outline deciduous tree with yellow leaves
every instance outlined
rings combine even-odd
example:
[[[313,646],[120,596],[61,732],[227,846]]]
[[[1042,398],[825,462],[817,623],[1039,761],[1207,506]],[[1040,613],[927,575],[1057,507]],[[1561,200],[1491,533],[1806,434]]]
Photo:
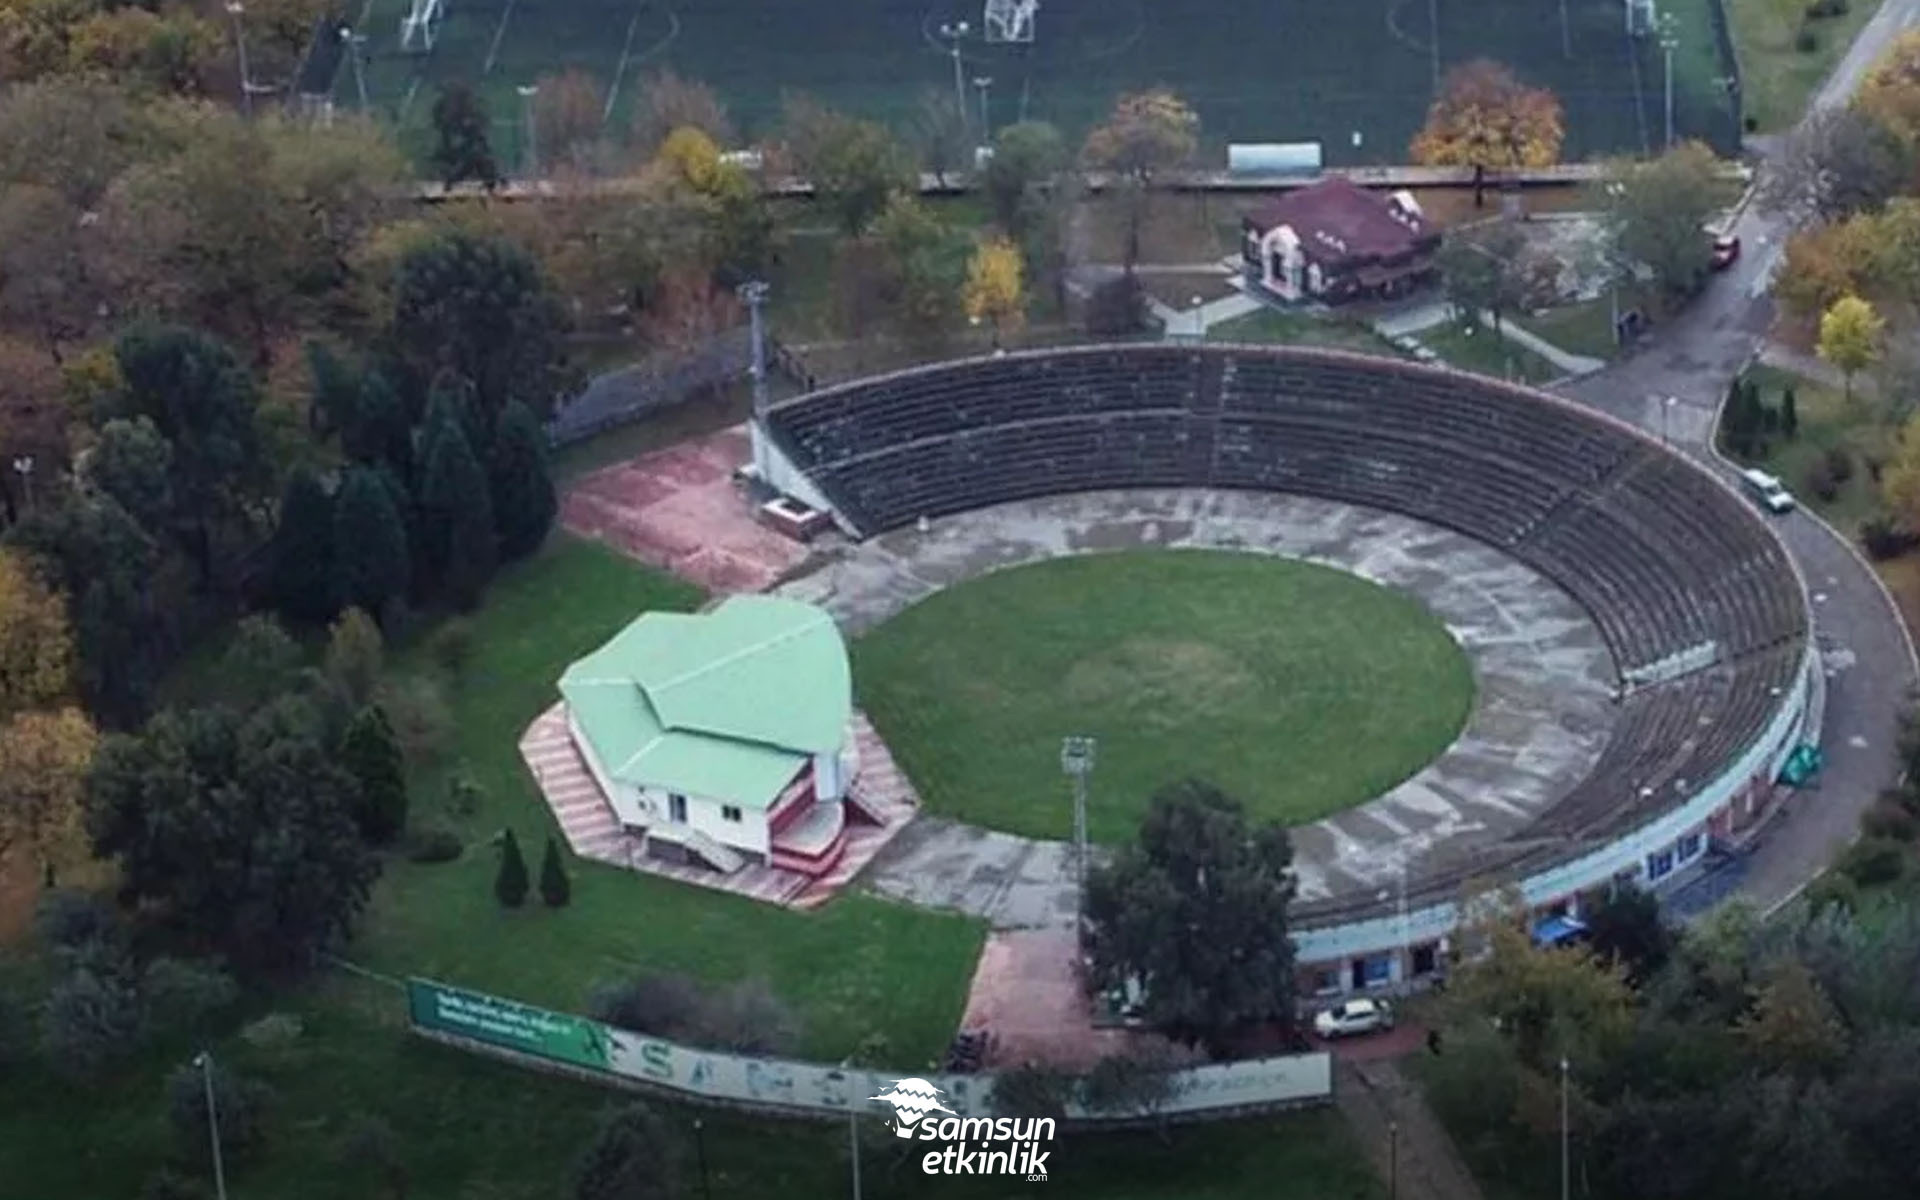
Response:
[[[1199,118],[1181,98],[1169,90],[1158,88],[1121,96],[1107,122],[1091,131],[1084,145],[1082,159],[1091,169],[1113,173],[1122,188],[1127,224],[1125,267],[1130,275],[1140,256],[1140,236],[1152,190],[1161,175],[1189,161],[1196,150],[1200,125]]]
[[[1857,296],[1842,296],[1831,305],[1821,319],[1817,350],[1820,357],[1841,371],[1847,399],[1851,399],[1851,381],[1855,373],[1879,360],[1883,351],[1885,322],[1871,304]]]
[[[50,877],[59,866],[84,854],[82,802],[86,774],[99,738],[93,725],[77,707],[66,707],[55,710],[35,710],[18,713],[0,729],[0,864],[34,868],[37,874]]]
[[[1522,167],[1543,167],[1557,162],[1564,136],[1564,122],[1560,103],[1550,90],[1525,86],[1506,65],[1480,58],[1452,68],[1428,112],[1426,123],[1410,144],[1415,162],[1436,166],[1471,166],[1474,170],[1475,206],[1482,204],[1486,172]]]
[[[1017,330],[1023,318],[1024,304],[1023,260],[1019,249],[1005,237],[995,237],[980,244],[969,263],[967,280],[963,292],[965,310],[970,320],[988,322],[992,331],[993,345],[998,350],[1002,330]]]
[[[1856,103],[1910,143],[1920,140],[1920,29],[1903,33],[1885,50],[1868,73],[1857,95]]]
[[[48,707],[66,698],[72,692],[74,657],[65,602],[36,575],[29,562],[13,551],[0,551],[0,720],[24,711]]]

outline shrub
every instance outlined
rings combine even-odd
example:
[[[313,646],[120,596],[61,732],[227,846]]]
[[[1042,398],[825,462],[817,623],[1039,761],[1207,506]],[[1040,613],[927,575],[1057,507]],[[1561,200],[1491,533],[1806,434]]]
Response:
[[[143,972],[141,989],[154,1025],[163,1032],[191,1032],[201,1029],[209,1018],[231,1007],[238,998],[239,990],[232,976],[214,964],[160,956],[149,963]]]
[[[1147,325],[1147,308],[1143,289],[1135,277],[1123,275],[1095,286],[1087,300],[1084,320],[1089,333],[1101,336],[1124,336],[1142,331]]]
[[[268,1014],[244,1026],[240,1032],[240,1037],[249,1045],[261,1050],[273,1050],[282,1049],[298,1041],[304,1032],[303,1020],[296,1014],[275,1012]]]
[[[426,864],[443,863],[458,859],[463,851],[463,841],[455,831],[445,825],[431,824],[418,827],[408,832],[404,851],[411,862]]]
[[[1824,458],[1829,472],[1837,483],[1844,484],[1854,476],[1854,462],[1852,454],[1845,446],[1831,446],[1825,451]]]
[[[454,617],[443,622],[429,637],[427,649],[432,661],[450,676],[456,679],[461,676],[471,659],[474,641],[473,623],[465,617]]]
[[[99,943],[88,943],[98,951],[73,964],[49,992],[41,1014],[41,1052],[59,1070],[80,1077],[90,1076],[137,1051],[146,1034],[145,1014],[129,962],[121,950],[108,950]]]
[[[501,843],[501,857],[493,888],[497,900],[503,907],[518,907],[524,902],[529,886],[528,871],[516,838],[511,829],[504,831]]]
[[[696,1028],[703,1004],[701,989],[690,978],[674,972],[639,972],[625,979],[598,984],[590,992],[587,1003],[587,1014],[597,1020],[634,1032],[669,1038],[683,1037]]]
[[[1000,1072],[994,1084],[994,1107],[997,1114],[1013,1117],[1053,1118],[1057,1121],[1064,1119],[1066,1106],[1074,1096],[1077,1086],[1076,1078],[1057,1068],[1037,1063],[1029,1063]]]
[[[554,839],[550,834],[546,841],[539,877],[539,889],[544,903],[549,907],[557,908],[566,906],[570,902],[571,886]]]
[[[1848,849],[1836,863],[1835,869],[1863,888],[1888,884],[1900,879],[1906,871],[1908,853],[1904,844],[1885,838],[1872,836],[1863,838]]]
[[[737,984],[720,996],[710,996],[702,1001],[697,1026],[692,1032],[692,1040],[705,1047],[750,1055],[770,1055],[784,1053],[792,1048],[800,1030],[800,1022],[791,1009],[775,995],[764,979],[748,979]]]
[[[222,1156],[239,1158],[258,1148],[264,1142],[266,1115],[272,1099],[272,1092],[262,1083],[234,1075],[216,1062],[210,1068],[214,1103],[218,1113]],[[195,1162],[208,1162],[210,1137],[207,1107],[207,1081],[202,1068],[191,1062],[176,1067],[167,1077],[166,1086],[169,1119],[181,1151]]]
[[[1110,1055],[1100,1059],[1082,1081],[1081,1098],[1086,1107],[1095,1112],[1123,1117],[1154,1116],[1179,1095],[1180,1085],[1171,1055],[1164,1042],[1149,1042],[1140,1048],[1140,1052]]]
[[[360,608],[347,608],[332,625],[325,655],[326,670],[349,694],[355,703],[362,704],[371,696],[383,670],[384,644],[378,625]]]
[[[1871,558],[1883,561],[1901,556],[1920,544],[1920,538],[1890,514],[1878,513],[1867,518],[1861,523],[1859,532],[1863,547]]]
[[[198,1180],[168,1168],[162,1168],[144,1180],[137,1200],[207,1200],[209,1192],[206,1186]]]
[[[389,1123],[378,1116],[363,1114],[355,1118],[342,1136],[339,1151],[340,1158],[348,1167],[379,1176],[387,1185],[387,1189],[394,1197],[404,1197],[407,1189],[407,1173],[399,1140]]]
[[[679,1195],[683,1151],[675,1131],[644,1102],[632,1101],[606,1113],[576,1169],[573,1194],[577,1200],[662,1200]]]
[[[1859,888],[1850,877],[1837,871],[1831,870],[1822,874],[1809,885],[1804,893],[1805,901],[1810,911],[1817,913],[1827,908],[1836,906],[1849,913],[1856,911],[1859,900]]]
[[[1830,465],[1826,459],[1822,457],[1811,462],[1805,470],[1804,485],[1806,490],[1823,501],[1833,501],[1838,493],[1839,482],[1834,478]]]
[[[468,775],[460,773],[449,778],[447,790],[447,806],[450,813],[459,818],[471,817],[477,812],[484,797],[484,790]]]
[[[444,749],[452,726],[452,718],[442,690],[432,679],[419,676],[407,676],[385,682],[378,690],[378,700],[409,765],[416,768],[431,764]]]
[[[1805,54],[1811,54],[1817,52],[1820,47],[1820,40],[1816,32],[1810,28],[1802,27],[1795,36],[1794,47],[1797,52]]]
[[[1861,830],[1866,837],[1901,842],[1912,842],[1920,831],[1920,819],[1903,804],[1898,794],[1888,794],[1879,799],[1861,816]]]
[[[117,915],[109,905],[93,893],[78,888],[59,888],[43,893],[36,907],[34,921],[35,932],[42,945],[57,951],[71,951],[92,942],[117,943],[121,939],[122,929]]]

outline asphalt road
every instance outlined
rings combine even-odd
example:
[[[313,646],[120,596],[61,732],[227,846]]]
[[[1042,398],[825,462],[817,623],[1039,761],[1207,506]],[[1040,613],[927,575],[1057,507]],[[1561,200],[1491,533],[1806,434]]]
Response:
[[[1828,761],[1817,787],[1795,796],[1749,860],[1739,892],[1766,909],[1794,896],[1856,832],[1858,816],[1894,778],[1893,747],[1898,715],[1920,674],[1903,624],[1876,576],[1845,539],[1808,514],[1771,518],[1807,580],[1828,687],[1822,742]],[[1746,206],[1734,227],[1745,253],[1684,312],[1662,326],[1627,360],[1564,387],[1564,393],[1626,419],[1725,472],[1709,445],[1717,410],[1731,380],[1756,356],[1774,317],[1768,288],[1793,220]],[[1920,23],[1920,0],[1887,0],[1813,101],[1815,110],[1845,102],[1880,52],[1899,32]]]

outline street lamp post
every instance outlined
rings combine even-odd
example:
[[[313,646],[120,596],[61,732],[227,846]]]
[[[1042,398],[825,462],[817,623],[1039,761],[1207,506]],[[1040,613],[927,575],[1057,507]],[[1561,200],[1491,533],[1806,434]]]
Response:
[[[1397,1161],[1398,1123],[1395,1119],[1389,1122],[1390,1163],[1389,1184],[1389,1200],[1397,1200],[1397,1186],[1398,1178]]]
[[[1205,342],[1206,328],[1204,314],[1204,301],[1202,297],[1196,295],[1190,298],[1190,303],[1194,325],[1194,337],[1196,342]]]
[[[981,125],[979,140],[981,145],[988,145],[991,140],[990,113],[988,97],[992,79],[987,76],[976,76],[972,81],[979,94]]]
[[[1666,396],[1661,404],[1663,445],[1671,447],[1671,415],[1678,402],[1678,398],[1673,396]]]
[[[1568,1117],[1569,1062],[1564,1056],[1560,1060],[1561,1098],[1561,1200],[1569,1200],[1570,1188],[1569,1122]]]
[[[1062,770],[1073,783],[1073,832],[1077,890],[1076,921],[1078,938],[1083,949],[1085,938],[1085,891],[1088,862],[1087,829],[1087,779],[1094,765],[1097,742],[1092,736],[1074,735],[1063,739],[1061,753]]]
[[[27,510],[31,511],[33,507],[33,500],[31,486],[32,473],[35,465],[33,457],[29,455],[14,458],[12,463],[13,469],[20,477],[22,482],[24,505]]]
[[[342,26],[339,36],[348,53],[355,80],[361,112],[364,116],[369,111],[369,99],[361,56],[366,40],[365,36],[357,34],[352,28]]]
[[[703,1200],[711,1200],[711,1194],[704,1140],[704,1124],[701,1118],[695,1117],[693,1123],[696,1140],[697,1161],[700,1174],[702,1196]]]
[[[1674,141],[1674,114],[1673,55],[1679,44],[1677,33],[1670,13],[1664,13],[1660,22],[1660,44],[1664,57],[1665,146],[1670,149]]]
[[[208,1118],[211,1149],[217,1200],[226,1200],[226,1194],[217,1109],[212,1074],[212,1060],[208,1053],[202,1052],[194,1058],[193,1064],[201,1070]]]
[[[968,123],[966,118],[967,106],[965,91],[965,80],[960,42],[970,33],[970,25],[965,21],[944,23],[938,28],[939,36],[949,42],[954,74],[954,83],[956,91],[956,100],[964,123]]]
[[[253,114],[253,89],[249,72],[243,26],[241,18],[245,11],[244,5],[237,0],[230,0],[225,6],[225,11],[229,14],[235,35],[236,51],[244,113],[250,118]]]
[[[537,85],[519,85],[517,91],[522,100],[524,134],[526,143],[526,174],[529,181],[538,177],[538,162],[534,116],[534,101],[539,89]]]
[[[862,1194],[858,1122],[860,1101],[851,1085],[853,1081],[852,1065],[854,1057],[848,1056],[839,1065],[839,1071],[849,1085],[848,1100],[852,1200],[861,1200]]]

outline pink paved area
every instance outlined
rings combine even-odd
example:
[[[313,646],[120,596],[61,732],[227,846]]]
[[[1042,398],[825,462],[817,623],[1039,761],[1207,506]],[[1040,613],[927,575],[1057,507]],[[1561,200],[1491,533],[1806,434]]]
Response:
[[[786,906],[809,909],[823,904],[847,885],[918,812],[918,797],[863,714],[855,714],[853,732],[861,766],[852,794],[859,806],[881,823],[850,823],[845,851],[831,872],[818,878],[769,866],[749,866],[731,874],[659,860],[642,854],[642,838],[625,832],[573,744],[561,704],[556,704],[530,724],[518,746],[572,851],[579,857]]]
[[[751,460],[751,442],[744,425],[682,443],[587,475],[568,489],[561,499],[561,523],[569,532],[598,539],[647,564],[673,572],[711,592],[757,592],[765,589],[807,557],[807,547],[759,523],[733,478],[733,471]]]
[[[1039,1062],[1072,1070],[1086,1070],[1104,1056],[1120,1053],[1155,1035],[1135,1030],[1093,1027],[1086,997],[1075,967],[1076,933],[1071,926],[994,931],[985,943],[973,979],[961,1028],[987,1031],[992,1035],[985,1066],[1008,1066]]]

